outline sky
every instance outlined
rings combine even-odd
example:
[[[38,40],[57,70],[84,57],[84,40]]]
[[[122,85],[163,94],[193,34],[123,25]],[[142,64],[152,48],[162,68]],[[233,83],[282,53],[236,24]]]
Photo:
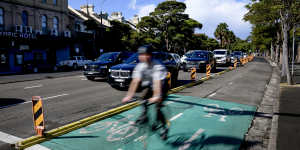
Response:
[[[243,17],[247,11],[244,5],[249,4],[250,0],[177,0],[185,3],[187,7],[186,12],[190,17],[198,21],[203,24],[203,28],[196,32],[200,33],[204,33],[210,37],[214,37],[213,34],[218,24],[222,22],[226,22],[231,30],[235,33],[235,35],[242,39],[246,39],[250,34],[251,30],[251,26],[249,22],[243,22]],[[166,0],[69,0],[69,5],[76,9],[80,9],[80,6],[86,4],[95,4],[95,12],[100,13],[101,10],[110,14],[117,11],[122,12],[123,15],[127,20],[132,18],[136,14],[141,17],[148,15],[152,12],[159,3]]]

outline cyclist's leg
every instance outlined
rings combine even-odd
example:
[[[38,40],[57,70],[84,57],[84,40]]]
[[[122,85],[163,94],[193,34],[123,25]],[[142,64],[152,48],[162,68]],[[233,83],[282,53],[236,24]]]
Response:
[[[140,124],[144,123],[148,121],[147,113],[148,109],[147,101],[145,101],[142,105],[143,108],[141,116],[137,119],[136,123],[140,123]],[[146,88],[143,92],[143,93],[142,99],[144,100],[148,100],[147,99],[151,98],[151,97],[153,93],[151,88]]]
[[[167,139],[168,129],[167,121],[165,116],[161,110],[161,109],[164,105],[163,104],[164,101],[167,97],[167,93],[169,88],[168,84],[166,84],[167,82],[162,81],[162,100],[158,103],[156,105],[156,110],[157,114],[156,119],[157,124],[159,122],[161,123],[162,130],[161,131],[161,137],[164,141],[165,140]],[[158,124],[154,125],[153,124],[152,129],[154,129],[155,130],[159,128],[159,125]]]

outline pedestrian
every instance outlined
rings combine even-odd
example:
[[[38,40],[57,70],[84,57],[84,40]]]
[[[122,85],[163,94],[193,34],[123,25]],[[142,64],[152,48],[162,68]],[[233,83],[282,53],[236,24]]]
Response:
[[[130,101],[136,92],[139,86],[144,90],[142,99],[147,101],[142,105],[143,111],[140,117],[136,121],[137,124],[143,124],[149,121],[147,114],[148,108],[148,103],[156,103],[156,122],[152,126],[152,130],[156,130],[161,127],[161,131],[160,135],[163,140],[167,140],[168,128],[167,121],[161,109],[163,107],[163,103],[166,98],[169,87],[166,80],[167,72],[165,67],[157,60],[152,57],[152,49],[153,49],[151,45],[146,45],[138,48],[138,52],[139,56],[138,55],[139,62],[135,68],[133,72],[132,78],[133,78],[130,84],[126,97],[123,98],[122,102],[124,103]]]

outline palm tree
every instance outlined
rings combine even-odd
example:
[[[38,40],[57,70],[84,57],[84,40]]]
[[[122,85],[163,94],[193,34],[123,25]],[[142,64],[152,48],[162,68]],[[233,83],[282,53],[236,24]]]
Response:
[[[225,46],[225,41],[226,35],[229,30],[228,29],[228,25],[225,23],[220,23],[217,27],[214,33],[214,35],[216,38],[216,39],[220,40],[220,44],[223,49]]]

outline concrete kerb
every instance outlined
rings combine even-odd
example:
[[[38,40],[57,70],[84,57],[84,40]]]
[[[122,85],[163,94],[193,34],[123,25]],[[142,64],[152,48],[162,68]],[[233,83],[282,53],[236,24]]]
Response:
[[[38,144],[56,137],[67,133],[77,129],[91,124],[98,121],[106,118],[120,113],[134,108],[140,105],[139,104],[138,102],[132,102],[132,103],[121,106],[93,116],[74,122],[55,129],[53,129],[49,131],[44,133],[44,136],[38,136],[38,135],[30,137],[24,140],[12,145],[12,147],[14,147],[17,149],[22,149],[20,150],[27,148],[36,144]],[[172,89],[167,93],[170,94],[175,93],[187,88],[203,83],[203,82],[230,71],[235,70],[233,69],[228,69],[221,72],[215,74],[208,78],[209,77],[204,77],[200,79],[184,85]]]

